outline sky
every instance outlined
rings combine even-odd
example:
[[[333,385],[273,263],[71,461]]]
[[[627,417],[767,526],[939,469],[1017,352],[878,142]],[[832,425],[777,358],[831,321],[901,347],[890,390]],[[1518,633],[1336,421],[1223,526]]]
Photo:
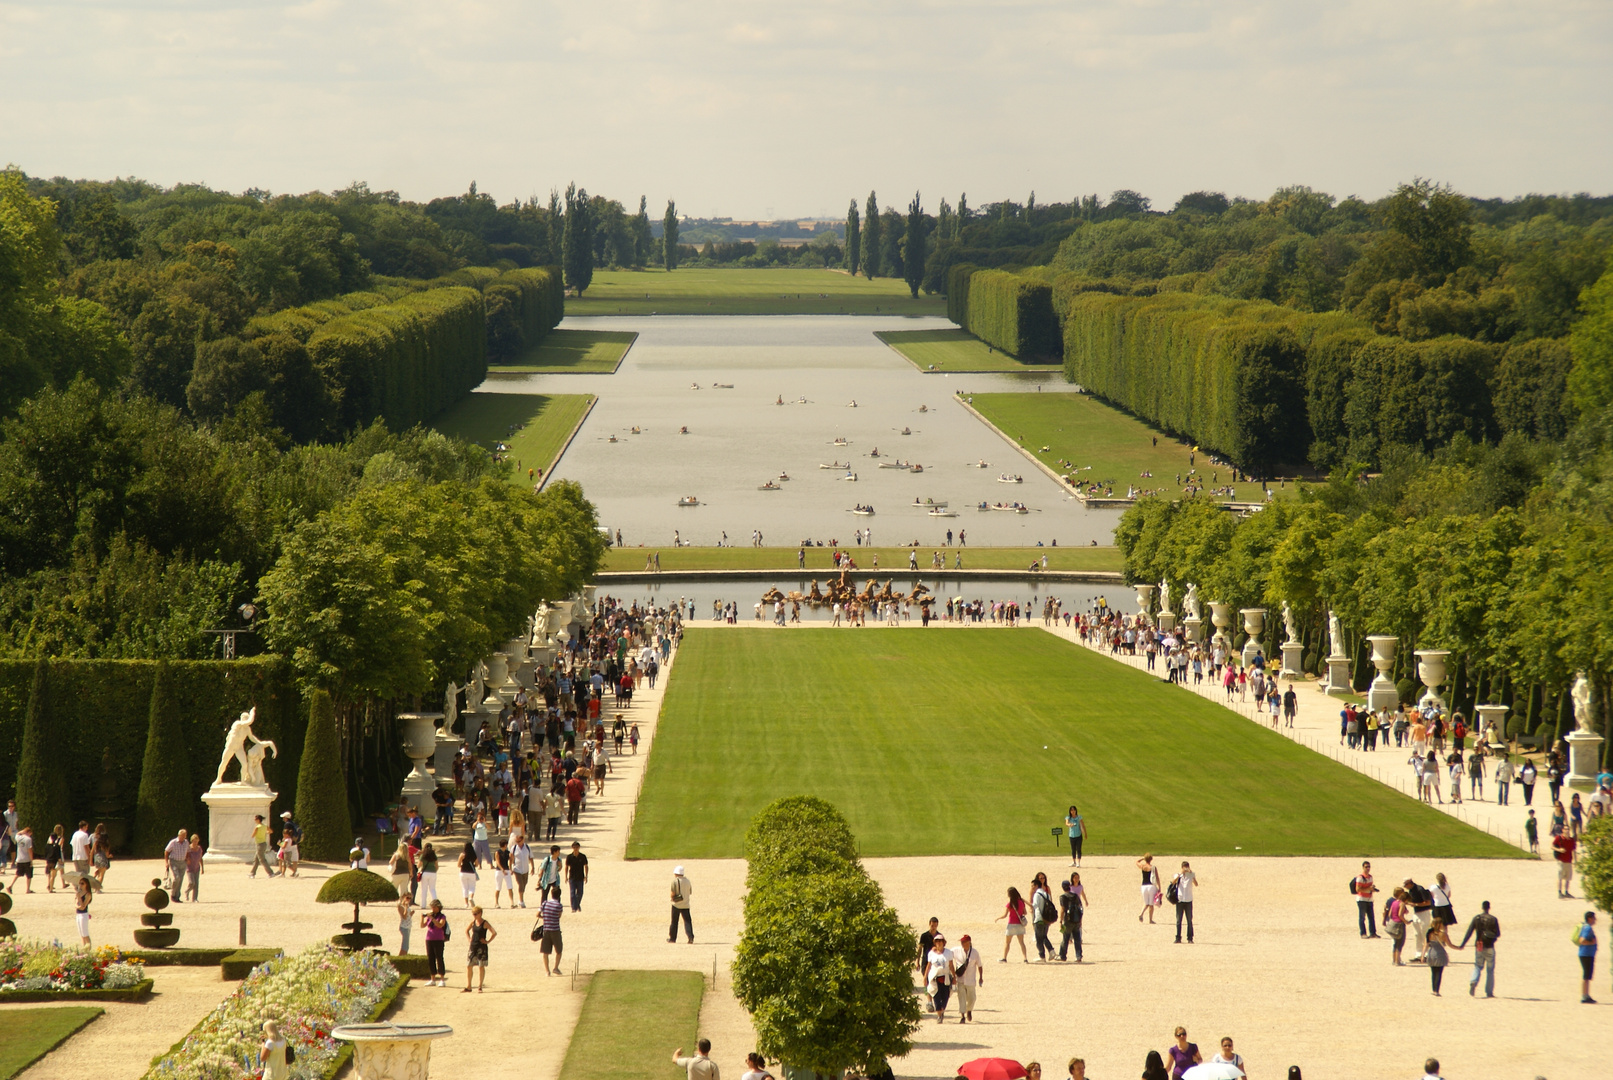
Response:
[[[684,215],[747,218],[842,216],[852,197],[903,208],[916,190],[928,208],[967,191],[971,206],[1035,192],[1042,203],[1130,187],[1164,208],[1194,189],[1260,198],[1286,184],[1372,199],[1419,175],[1482,198],[1538,192],[1613,192],[1613,3],[1608,0],[933,0],[624,2],[157,0],[0,2],[0,158],[34,175],[203,183],[226,190],[329,191],[358,180],[418,200],[463,192],[471,182],[505,203],[572,182],[635,207],[641,193],[657,215],[670,197]]]

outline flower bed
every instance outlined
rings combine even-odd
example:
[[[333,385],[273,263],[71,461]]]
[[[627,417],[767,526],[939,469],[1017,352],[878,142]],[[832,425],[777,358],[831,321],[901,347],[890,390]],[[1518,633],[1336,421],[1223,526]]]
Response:
[[[145,1080],[249,1080],[257,1075],[256,1056],[262,1041],[262,1023],[275,1019],[296,1052],[290,1075],[296,1080],[330,1076],[352,1050],[329,1034],[338,1025],[370,1021],[388,1006],[405,980],[384,956],[372,951],[344,954],[326,945],[316,945],[296,955],[271,960],[257,966],[233,994],[212,1010],[181,1042],[153,1061]]]
[[[100,1000],[143,1000],[152,986],[139,959],[127,956],[114,946],[90,948],[29,940],[0,941],[0,1002],[43,1001],[77,999]]]

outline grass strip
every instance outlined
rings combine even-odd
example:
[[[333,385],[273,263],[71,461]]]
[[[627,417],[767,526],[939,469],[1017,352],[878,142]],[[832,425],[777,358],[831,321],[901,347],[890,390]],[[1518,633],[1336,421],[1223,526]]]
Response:
[[[879,331],[874,335],[924,372],[944,373],[1025,372],[1062,373],[1062,368],[1056,364],[1028,364],[990,346],[962,329],[936,329],[908,331]]]
[[[629,858],[740,858],[746,824],[768,801],[797,793],[822,797],[843,810],[866,856],[1047,854],[1065,850],[1051,832],[1074,802],[1088,821],[1090,854],[1316,856],[1523,857],[1519,850],[1198,696],[1038,629],[689,629],[671,676],[628,847]]]
[[[701,1002],[705,986],[703,974],[691,971],[602,970],[591,976],[586,996],[563,1063],[559,1080],[614,1080],[621,1077],[677,1079],[682,1073],[671,1061],[672,1052],[681,1046],[687,1056],[695,1053]]]
[[[830,270],[798,269],[683,268],[669,273],[663,270],[623,271],[596,270],[590,286],[581,298],[567,297],[565,307],[567,317],[598,315],[696,315],[863,314],[945,316],[945,297],[923,295],[913,298],[903,280],[888,278],[868,279]]]
[[[961,550],[965,570],[1026,570],[1032,559],[1048,558],[1047,570],[1068,571],[1120,572],[1123,568],[1123,557],[1117,547],[1059,547],[943,548],[924,546],[914,549],[903,547],[851,548],[858,567],[854,574],[860,577],[872,574],[875,555],[881,572],[907,572],[909,550],[916,550],[921,572],[930,572],[930,562],[936,549],[944,552],[949,571]],[[647,556],[659,552],[662,573],[683,571],[776,569],[793,572],[798,571],[797,547],[686,547],[682,548],[626,547],[608,550],[603,570],[617,572],[643,572]],[[834,573],[830,547],[806,550],[806,571],[822,576]]]
[[[6,1010],[0,1013],[4,1020],[0,1025],[0,1080],[10,1080],[65,1042],[84,1027],[105,1013],[103,1009],[96,1007],[64,1007],[46,1009]]]
[[[489,366],[490,373],[613,373],[638,335],[634,332],[557,329],[550,332],[540,344],[528,349],[511,364]]]
[[[465,439],[491,450],[501,441],[510,448],[505,455],[516,464],[515,483],[530,484],[539,469],[547,471],[566,444],[576,426],[586,415],[594,399],[592,395],[534,395],[477,392],[470,395],[433,421],[431,426],[444,434]]]

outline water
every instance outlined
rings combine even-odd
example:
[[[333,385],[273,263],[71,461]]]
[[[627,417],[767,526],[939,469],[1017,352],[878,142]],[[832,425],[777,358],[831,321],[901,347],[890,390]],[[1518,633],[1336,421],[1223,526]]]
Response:
[[[1054,580],[1029,581],[985,576],[898,573],[858,571],[851,576],[859,593],[871,577],[881,590],[888,579],[893,579],[892,589],[909,595],[916,581],[922,581],[940,601],[934,611],[943,612],[946,598],[962,597],[967,601],[1019,601],[1022,611],[1040,619],[1041,604],[1049,597],[1059,598],[1065,611],[1085,613],[1099,596],[1106,596],[1111,606],[1128,609],[1135,596],[1123,587]],[[695,603],[694,627],[712,622],[713,601],[739,603],[741,624],[754,622],[754,604],[774,586],[786,594],[794,590],[810,594],[812,576],[781,573],[772,579],[702,580],[663,574],[653,580],[633,581],[611,580],[599,582],[599,597],[614,597],[626,605],[635,602],[668,608],[681,598]],[[802,622],[831,622],[831,606],[816,607],[802,603]],[[820,589],[826,586],[830,575],[820,573],[817,577]],[[764,620],[771,618],[771,608],[764,611]]]
[[[1119,511],[1087,509],[953,399],[954,391],[1069,391],[1059,371],[974,375],[925,375],[873,336],[875,331],[949,328],[945,319],[818,316],[769,317],[606,317],[566,320],[565,328],[638,331],[640,337],[613,375],[494,375],[482,389],[500,392],[596,394],[598,403],[556,468],[555,476],[578,481],[600,509],[601,524],[622,531],[626,545],[666,546],[677,532],[685,543],[715,545],[724,533],[741,545],[759,528],[766,544],[792,546],[804,539],[849,539],[858,527],[872,528],[875,544],[941,546],[945,531],[964,529],[972,545],[1006,546],[1110,544]],[[915,498],[948,501],[959,518],[933,518],[911,504]],[[979,502],[1024,502],[1033,512],[1023,515],[975,510]],[[923,474],[876,467],[896,458],[923,464]],[[845,471],[818,468],[833,462],[850,463],[858,480],[842,481]],[[776,492],[757,489],[783,472],[791,477]],[[870,519],[849,513],[856,504],[871,504],[877,512]],[[1003,472],[1024,476],[1022,485],[995,482]],[[695,508],[675,505],[686,494],[700,500]]]

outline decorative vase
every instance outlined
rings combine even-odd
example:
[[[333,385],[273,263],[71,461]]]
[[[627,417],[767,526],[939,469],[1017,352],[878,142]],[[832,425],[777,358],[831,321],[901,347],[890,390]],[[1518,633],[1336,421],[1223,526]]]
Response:
[[[336,1026],[330,1034],[334,1038],[354,1045],[353,1070],[355,1080],[428,1080],[431,1040],[452,1036],[453,1028],[442,1024],[406,1024],[382,1022]]]
[[[1443,707],[1445,703],[1438,690],[1447,679],[1447,660],[1450,654],[1449,650],[1419,650],[1414,653],[1418,660],[1418,677],[1427,690],[1422,700],[1436,702]]]
[[[1211,601],[1209,605],[1211,610],[1211,620],[1215,630],[1211,641],[1218,642],[1225,648],[1230,650],[1230,640],[1227,631],[1231,624],[1231,607],[1229,603],[1215,601]]]
[[[401,787],[400,801],[414,806],[424,814],[430,810],[437,783],[424,766],[437,750],[437,722],[445,718],[443,713],[407,712],[397,714],[401,725],[403,749],[414,765]]]
[[[1137,584],[1135,588],[1138,607],[1138,618],[1144,622],[1149,620],[1153,594],[1156,587],[1148,584]]]
[[[505,686],[509,679],[509,656],[502,652],[493,652],[487,660],[488,675],[486,684],[490,691]]]
[[[1266,608],[1252,608],[1250,609],[1239,609],[1244,621],[1244,629],[1247,636],[1245,645],[1242,651],[1243,662],[1250,665],[1257,656],[1264,657],[1264,652],[1260,639],[1263,632]]]
[[[1372,661],[1378,673],[1368,691],[1368,708],[1373,712],[1395,709],[1399,701],[1398,691],[1388,673],[1393,667],[1399,639],[1392,635],[1371,635],[1367,638],[1372,650]]]

